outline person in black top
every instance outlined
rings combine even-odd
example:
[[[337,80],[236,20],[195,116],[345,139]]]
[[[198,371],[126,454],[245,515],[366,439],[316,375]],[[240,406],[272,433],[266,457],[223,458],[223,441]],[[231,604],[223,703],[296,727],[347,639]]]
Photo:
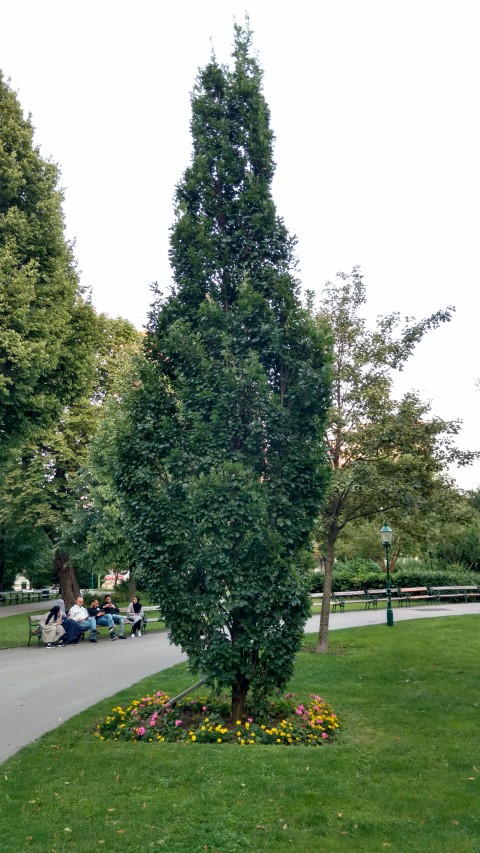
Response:
[[[112,600],[110,595],[105,595],[104,602],[102,607],[106,615],[111,615],[114,624],[120,625],[118,639],[125,639],[124,633],[124,629],[125,617],[121,615],[118,608]]]
[[[88,607],[88,615],[95,618],[97,625],[106,626],[108,627],[111,640],[117,640],[114,623],[111,615],[106,613],[99,605],[98,599],[94,598],[92,601],[90,607]]]

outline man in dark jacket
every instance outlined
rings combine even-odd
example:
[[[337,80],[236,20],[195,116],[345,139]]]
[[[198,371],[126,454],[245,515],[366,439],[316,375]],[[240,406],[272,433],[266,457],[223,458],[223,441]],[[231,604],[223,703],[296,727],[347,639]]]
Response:
[[[119,639],[125,639],[124,633],[124,629],[125,617],[121,616],[118,608],[112,600],[110,595],[105,595],[104,602],[102,607],[106,615],[111,615],[114,624],[118,624],[120,626],[119,631]]]
[[[111,640],[117,640],[114,623],[111,615],[106,613],[104,609],[99,606],[98,599],[93,599],[89,608],[88,609],[88,613],[89,617],[94,617],[97,625],[106,626],[108,627]]]

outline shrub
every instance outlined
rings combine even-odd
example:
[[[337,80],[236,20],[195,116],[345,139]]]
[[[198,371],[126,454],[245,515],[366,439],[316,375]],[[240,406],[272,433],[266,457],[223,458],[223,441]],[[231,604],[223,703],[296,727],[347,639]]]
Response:
[[[413,586],[443,586],[463,584],[470,585],[478,585],[478,573],[467,570],[459,564],[453,564],[445,568],[439,568],[437,564],[424,563],[411,559],[399,561],[391,574],[391,583],[393,588]],[[349,568],[354,561],[350,561],[346,569],[344,563],[335,563],[332,581],[332,590],[336,592],[352,589],[363,590],[371,588],[384,588],[386,583],[386,573],[378,566],[373,570],[369,567],[377,565],[369,560],[359,564],[356,570]],[[310,587],[310,592],[323,592],[324,573],[317,573],[312,576]]]

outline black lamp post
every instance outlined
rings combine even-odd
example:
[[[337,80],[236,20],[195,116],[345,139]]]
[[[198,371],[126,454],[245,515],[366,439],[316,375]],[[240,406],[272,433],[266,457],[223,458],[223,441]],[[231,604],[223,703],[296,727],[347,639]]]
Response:
[[[391,602],[390,564],[389,563],[389,551],[392,543],[393,531],[386,523],[380,530],[381,541],[385,550],[386,560],[386,575],[387,579],[386,583],[387,593],[387,626],[393,626],[394,622],[393,612]]]

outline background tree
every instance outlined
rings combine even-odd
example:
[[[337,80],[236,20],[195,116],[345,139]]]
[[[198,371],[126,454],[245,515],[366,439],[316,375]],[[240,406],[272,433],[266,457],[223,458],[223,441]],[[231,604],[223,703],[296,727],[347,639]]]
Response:
[[[303,557],[322,495],[326,478],[322,441],[329,386],[329,338],[301,307],[294,270],[293,243],[276,212],[270,189],[274,168],[268,108],[261,92],[261,70],[251,54],[251,33],[236,26],[232,69],[221,67],[214,58],[199,74],[192,98],[193,159],[176,191],[177,214],[171,237],[171,260],[176,285],[168,299],[158,298],[152,310],[144,364],[125,397],[123,412],[118,412],[118,458],[115,478],[128,510],[135,549],[152,593],[160,603],[173,640],[187,652],[192,669],[207,676],[210,684],[231,686],[233,719],[242,717],[248,690],[259,693],[283,686],[290,676],[309,608]]]
[[[332,404],[326,432],[331,466],[331,478],[327,497],[319,520],[317,533],[325,548],[326,563],[323,601],[317,651],[326,652],[328,648],[328,627],[333,565],[337,542],[348,524],[363,519],[377,519],[379,528],[386,518],[390,524],[401,516],[416,517],[418,525],[422,516],[428,516],[435,500],[439,496],[447,465],[453,462],[461,465],[470,463],[476,454],[458,450],[453,443],[461,425],[431,416],[429,407],[411,391],[398,402],[391,397],[394,370],[400,370],[426,332],[450,320],[453,309],[449,308],[418,322],[407,318],[403,327],[398,313],[379,318],[375,329],[371,332],[359,312],[366,301],[366,291],[358,267],[349,275],[338,273],[336,283],[326,285],[318,317],[321,324],[328,322],[332,330],[334,341]]]
[[[61,192],[58,188],[58,169],[54,164],[43,159],[33,143],[33,128],[30,121],[24,118],[18,100],[0,72],[0,465],[2,486],[11,497],[27,490],[37,475],[25,476],[26,488],[19,487],[14,469],[24,471],[31,461],[34,436],[53,427],[63,409],[85,393],[91,382],[93,366],[93,351],[85,331],[94,321],[94,312],[80,288],[71,247],[65,239]],[[2,502],[0,524],[4,524],[8,515],[17,523],[1,530],[0,537],[0,586],[4,584],[6,571],[11,574],[20,557],[37,572],[48,553],[48,544],[38,526],[31,527],[32,537],[25,539],[26,528],[37,514],[35,509],[20,516],[7,499],[7,506]],[[5,483],[12,474],[15,484]]]
[[[18,443],[32,429],[47,427],[54,421],[63,406],[72,402],[90,380],[90,359],[85,357],[84,341],[77,332],[89,319],[93,309],[83,300],[71,249],[65,238],[62,208],[62,194],[58,187],[58,168],[42,158],[33,143],[33,126],[23,116],[17,98],[0,73],[0,458],[5,460],[9,445]]]
[[[68,565],[75,566],[78,573],[90,583],[92,577],[112,572],[130,571],[130,594],[135,594],[135,580],[133,572],[135,561],[131,540],[126,530],[121,506],[112,481],[111,472],[118,403],[127,385],[132,383],[132,356],[140,350],[141,335],[137,332],[126,347],[122,335],[123,344],[120,348],[118,334],[124,330],[118,327],[115,341],[111,340],[107,359],[101,358],[101,382],[95,398],[97,402],[95,409],[97,419],[73,489],[74,502],[68,515],[63,519],[61,527],[60,548],[62,553],[68,554]],[[98,400],[108,403],[98,407]],[[113,405],[108,404],[110,397]]]
[[[451,513],[445,523],[437,531],[431,542],[432,556],[447,563],[455,562],[475,571],[480,571],[480,488],[458,496],[460,506],[455,514]]]
[[[64,407],[57,422],[48,428],[32,430],[9,456],[4,468],[0,491],[0,524],[4,534],[0,546],[0,553],[5,571],[4,583],[10,585],[18,571],[25,575],[33,585],[50,584],[54,580],[59,582],[63,597],[68,605],[79,592],[79,579],[84,586],[91,581],[91,563],[82,579],[78,577],[75,564],[61,539],[61,531],[70,526],[77,493],[77,479],[91,440],[96,431],[103,401],[110,391],[118,361],[139,346],[140,336],[128,321],[108,318],[89,311],[88,320],[77,333],[90,363],[90,385],[70,406]]]

